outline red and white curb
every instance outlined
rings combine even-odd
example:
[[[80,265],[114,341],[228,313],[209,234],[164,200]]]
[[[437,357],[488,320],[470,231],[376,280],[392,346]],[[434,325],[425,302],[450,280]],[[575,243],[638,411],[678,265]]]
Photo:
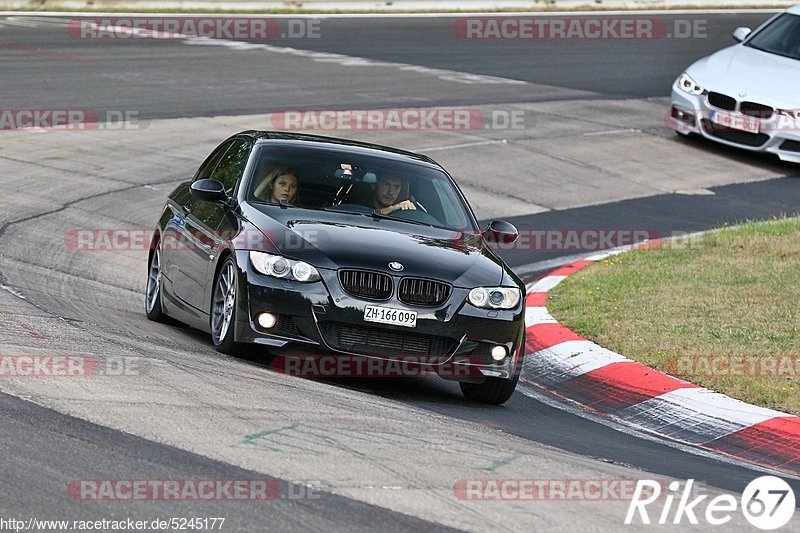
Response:
[[[523,375],[524,380],[625,424],[675,441],[726,454],[750,462],[800,476],[800,417],[746,403],[655,370],[602,347],[581,337],[555,320],[546,309],[547,293],[567,277],[592,263],[625,250],[616,250],[586,258],[558,268],[529,287],[526,299],[526,356]]]

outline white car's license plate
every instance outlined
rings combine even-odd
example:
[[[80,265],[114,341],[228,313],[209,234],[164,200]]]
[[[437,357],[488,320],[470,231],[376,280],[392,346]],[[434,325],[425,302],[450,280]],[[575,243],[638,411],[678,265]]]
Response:
[[[711,114],[711,121],[716,124],[724,127],[757,134],[760,130],[760,124],[758,119],[754,117],[739,115],[718,111],[713,111]]]
[[[409,327],[416,327],[417,312],[378,306],[369,305],[365,307],[363,317],[365,321]]]

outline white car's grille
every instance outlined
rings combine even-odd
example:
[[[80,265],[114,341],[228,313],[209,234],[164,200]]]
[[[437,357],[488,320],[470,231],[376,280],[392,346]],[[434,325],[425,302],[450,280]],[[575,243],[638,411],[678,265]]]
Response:
[[[720,93],[714,92],[709,92],[707,97],[709,104],[715,107],[722,109],[733,111],[736,109],[736,99],[726,95]]]
[[[745,101],[740,104],[740,112],[746,115],[763,119],[770,119],[774,113],[774,108],[769,106],[753,102]]]

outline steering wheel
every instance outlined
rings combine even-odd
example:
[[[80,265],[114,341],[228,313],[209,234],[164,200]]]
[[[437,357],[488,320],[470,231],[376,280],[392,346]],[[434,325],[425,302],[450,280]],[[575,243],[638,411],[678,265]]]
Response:
[[[413,195],[409,195],[409,199],[417,208],[422,210],[423,212],[428,213],[427,209],[424,206],[424,205],[419,202]]]

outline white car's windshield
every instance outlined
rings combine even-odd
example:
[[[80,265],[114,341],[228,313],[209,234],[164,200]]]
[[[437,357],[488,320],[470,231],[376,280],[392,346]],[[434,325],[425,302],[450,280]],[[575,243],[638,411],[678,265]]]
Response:
[[[450,229],[474,229],[471,214],[460,195],[444,172],[425,164],[393,158],[368,155],[361,151],[323,149],[316,147],[277,145],[266,145],[259,148],[255,171],[248,188],[248,200],[257,204],[272,204],[287,203],[293,206],[308,209],[342,212],[358,216],[389,216],[402,221]]]
[[[800,16],[785,13],[777,18],[748,41],[744,45],[762,51],[800,60]]]

